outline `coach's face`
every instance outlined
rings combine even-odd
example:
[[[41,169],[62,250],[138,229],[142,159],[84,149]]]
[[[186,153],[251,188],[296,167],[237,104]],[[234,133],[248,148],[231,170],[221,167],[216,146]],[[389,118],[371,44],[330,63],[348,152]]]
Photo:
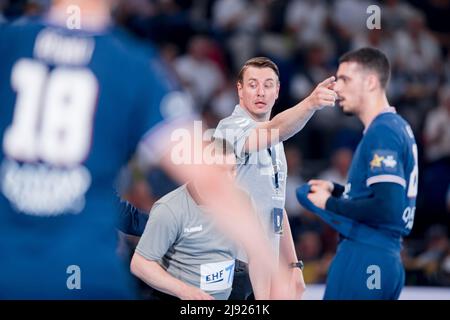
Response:
[[[243,75],[243,81],[237,84],[240,105],[244,108],[257,120],[267,120],[278,96],[279,92],[279,80],[275,72],[270,68],[258,68],[250,66],[245,71]]]
[[[337,73],[337,80],[334,89],[338,96],[340,105],[345,113],[354,114],[358,114],[360,110],[364,105],[365,79],[365,74],[360,65],[355,62],[344,62],[339,65]]]

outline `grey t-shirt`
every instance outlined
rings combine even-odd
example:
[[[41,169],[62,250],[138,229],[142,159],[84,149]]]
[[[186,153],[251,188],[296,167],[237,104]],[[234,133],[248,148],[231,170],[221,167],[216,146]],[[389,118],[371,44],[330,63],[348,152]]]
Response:
[[[287,170],[287,166],[286,159],[282,142],[272,146],[271,151],[276,160],[279,173],[279,189],[275,188],[275,173],[271,154],[265,149],[250,154],[244,153],[244,146],[246,141],[252,130],[257,126],[257,122],[252,118],[245,109],[237,105],[230,116],[221,120],[218,125],[214,134],[214,138],[225,140],[233,146],[237,161],[237,180],[241,187],[248,192],[256,206],[261,222],[266,231],[276,253],[279,254],[279,247],[280,235],[274,232],[272,213],[274,207],[283,209],[285,204],[285,197]],[[241,249],[237,255],[237,259],[247,262],[247,258]]]
[[[214,224],[210,213],[205,212],[194,202],[187,189],[186,185],[183,185],[163,197],[155,203],[152,209],[144,232],[136,248],[136,252],[149,260],[156,261],[172,276],[186,283],[200,288],[217,299],[228,299],[231,292],[236,251],[233,242],[220,232]]]

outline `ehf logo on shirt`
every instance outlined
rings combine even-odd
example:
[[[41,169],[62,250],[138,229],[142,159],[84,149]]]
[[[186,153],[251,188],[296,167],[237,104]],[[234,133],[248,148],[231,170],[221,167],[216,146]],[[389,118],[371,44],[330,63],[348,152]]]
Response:
[[[235,260],[228,260],[220,262],[205,264],[200,265],[200,269],[201,277],[200,286],[202,290],[207,291],[226,290],[232,286],[233,280]]]
[[[369,164],[371,171],[375,172],[379,171],[382,172],[389,171],[393,172],[397,171],[398,156],[397,152],[389,150],[377,150],[372,152],[372,156]]]

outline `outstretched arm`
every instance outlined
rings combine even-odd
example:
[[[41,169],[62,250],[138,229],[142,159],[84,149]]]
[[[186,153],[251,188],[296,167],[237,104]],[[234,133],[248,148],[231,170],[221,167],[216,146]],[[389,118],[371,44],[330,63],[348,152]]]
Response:
[[[336,78],[332,76],[320,83],[309,96],[294,106],[276,115],[272,120],[259,123],[257,127],[252,131],[246,141],[245,148],[245,152],[252,152],[270,147],[273,145],[286,140],[300,131],[306,124],[315,112],[325,106],[334,106],[337,97],[336,93],[332,90]]]

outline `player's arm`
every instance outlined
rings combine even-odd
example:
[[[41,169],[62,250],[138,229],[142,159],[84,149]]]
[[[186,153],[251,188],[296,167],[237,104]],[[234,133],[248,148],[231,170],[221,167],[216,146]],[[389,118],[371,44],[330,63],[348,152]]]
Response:
[[[365,183],[370,189],[370,193],[365,197],[361,197],[349,199],[332,197],[329,190],[312,185],[311,189],[312,193],[308,197],[315,204],[330,211],[343,215],[361,222],[378,224],[391,222],[398,217],[398,213],[404,208],[404,198],[406,186],[406,182],[403,170],[402,152],[404,145],[400,139],[396,131],[386,124],[380,124],[367,132],[361,147],[363,154],[360,161],[364,161],[366,166],[366,172],[362,172],[366,177]]]
[[[247,139],[245,146],[245,152],[249,153],[270,147],[293,136],[302,129],[313,115],[315,111],[325,106],[334,106],[337,95],[332,89],[335,82],[335,77],[331,76],[319,84],[309,96],[294,106],[280,113],[269,121],[263,122],[258,122],[257,126],[250,134]]]
[[[130,268],[132,273],[153,288],[165,293],[175,296],[183,300],[213,300],[214,298],[205,292],[198,288],[190,285],[172,276],[160,266],[158,262],[146,259],[146,258],[135,252],[132,259]]]
[[[119,210],[119,218],[118,229],[123,232],[127,234],[137,236],[141,236],[144,231],[148,218],[149,217],[148,213],[142,211],[138,209],[126,201],[122,201],[118,200]]]
[[[371,193],[367,198],[347,199],[330,196],[326,202],[325,208],[330,211],[353,219],[360,222],[368,224],[381,224],[393,222],[404,207],[404,196],[405,192],[404,187],[395,183],[384,182],[380,183],[376,183],[370,186]]]

